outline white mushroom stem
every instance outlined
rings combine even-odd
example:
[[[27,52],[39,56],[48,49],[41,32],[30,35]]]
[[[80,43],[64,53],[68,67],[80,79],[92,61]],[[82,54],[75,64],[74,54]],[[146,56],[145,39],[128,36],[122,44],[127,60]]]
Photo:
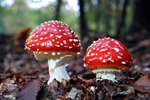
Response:
[[[93,70],[93,73],[96,73],[96,79],[99,80],[107,79],[113,81],[113,82],[117,82],[116,77],[116,73],[120,72],[120,70],[112,69],[96,69],[98,70]]]
[[[59,59],[55,60],[51,59],[48,59],[49,73],[50,77],[48,83],[48,84],[54,80],[52,79],[55,79],[60,82],[63,80],[61,79],[69,80],[70,78],[66,69],[66,67],[70,64],[66,64],[66,63],[60,66],[57,66],[57,62],[58,63],[61,61]]]
[[[69,80],[70,78],[66,69],[66,68],[69,64],[67,63],[71,60],[72,56],[73,55],[66,55],[59,58],[55,59],[48,59],[49,73],[50,77],[48,83],[48,84],[54,80],[52,79],[55,79],[60,82],[63,80],[61,79]]]
[[[40,60],[47,59],[48,59],[48,63],[49,71],[50,78],[48,82],[48,84],[54,80],[52,79],[55,79],[60,82],[63,80],[61,79],[69,80],[70,78],[67,72],[66,67],[70,64],[68,64],[71,60],[71,59],[77,55],[77,53],[70,53],[67,52],[65,53],[66,52],[62,53],[57,52],[59,53],[51,52],[33,52],[36,59]]]

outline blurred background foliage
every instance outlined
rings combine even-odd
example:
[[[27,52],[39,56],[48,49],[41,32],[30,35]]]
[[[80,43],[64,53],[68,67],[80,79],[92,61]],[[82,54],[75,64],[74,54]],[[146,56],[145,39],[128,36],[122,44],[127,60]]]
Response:
[[[28,0],[14,0],[14,2],[13,4],[9,6],[10,5],[3,5],[2,7],[2,3],[8,1],[2,0],[0,0],[1,5],[0,6],[0,33],[3,34],[12,35],[17,33],[20,29],[24,27],[29,26],[33,28],[34,28],[41,23],[45,22],[46,21],[52,20],[56,19],[54,18],[56,14],[55,10],[57,3],[57,1],[56,0],[53,2],[49,2],[49,6],[48,4],[47,6],[35,9],[28,7],[27,2]],[[75,30],[77,31],[78,29],[78,27],[77,22],[78,24],[77,17],[79,16],[76,16],[74,11],[71,9],[67,9],[66,7],[67,3],[68,2],[64,0],[62,3],[60,15],[59,14],[60,18],[59,20],[64,21],[62,22],[66,23]],[[31,0],[31,2],[36,3],[36,1],[36,0],[34,1]],[[37,1],[38,2],[43,2],[41,1]]]
[[[98,36],[102,33],[107,33],[106,36],[110,36],[118,38],[122,37],[128,33],[132,23],[134,15],[135,5],[136,2],[144,2],[149,4],[148,0],[143,1],[144,0],[73,0],[69,1],[74,5],[69,4],[68,0],[46,0],[47,1],[47,6],[41,6],[45,4],[41,3],[45,0],[0,0],[0,34],[13,35],[17,33],[20,29],[27,26],[32,28],[33,29],[38,25],[46,21],[53,20],[59,20],[69,25],[81,38],[82,39],[86,36],[95,34]],[[7,2],[11,2],[13,3],[9,5]],[[34,5],[33,4],[31,8],[31,2],[36,5]],[[36,4],[40,4],[39,8]],[[75,8],[77,9],[72,9]]]

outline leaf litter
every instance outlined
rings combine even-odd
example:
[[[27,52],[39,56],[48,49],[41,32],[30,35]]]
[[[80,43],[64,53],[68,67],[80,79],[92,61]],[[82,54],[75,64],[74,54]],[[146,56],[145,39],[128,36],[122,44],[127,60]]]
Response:
[[[127,72],[122,72],[117,75],[118,82],[114,83],[108,80],[96,81],[95,74],[88,70],[83,67],[83,63],[84,51],[82,51],[80,57],[74,59],[68,67],[67,69],[72,80],[67,81],[62,79],[62,84],[54,79],[48,87],[47,82],[48,78],[49,78],[47,66],[47,61],[38,61],[32,56],[28,55],[25,51],[21,51],[18,49],[13,48],[13,44],[9,44],[10,42],[4,37],[5,40],[3,44],[0,44],[0,48],[5,48],[0,53],[0,73],[1,71],[0,78],[0,100],[56,100],[110,100],[149,100],[150,98],[150,54],[145,50],[149,50],[149,46],[146,46],[146,49],[139,49],[136,47],[131,47],[132,54],[134,58],[132,68]],[[146,45],[142,45],[142,47]],[[16,47],[19,48],[21,47]]]

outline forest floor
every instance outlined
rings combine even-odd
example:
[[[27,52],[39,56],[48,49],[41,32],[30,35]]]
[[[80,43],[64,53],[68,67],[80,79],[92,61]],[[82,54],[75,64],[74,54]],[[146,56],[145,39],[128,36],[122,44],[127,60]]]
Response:
[[[150,100],[150,39],[144,39],[140,41],[137,41],[132,38],[132,41],[124,41],[125,45],[128,45],[128,49],[131,53],[133,57],[133,65],[131,69],[127,72],[122,72],[117,75],[118,82],[113,83],[113,82],[106,80],[100,81],[96,81],[95,74],[83,67],[84,62],[83,59],[86,51],[82,51],[80,56],[78,58],[74,58],[70,64],[67,68],[69,74],[72,80],[68,81],[63,80],[62,83],[55,80],[54,79],[48,87],[47,83],[48,77],[49,79],[47,60],[41,61],[36,60],[34,56],[29,55],[24,49],[24,42],[18,41],[14,41],[10,40],[10,37],[2,35],[0,38],[0,100],[44,100],[83,100]]]

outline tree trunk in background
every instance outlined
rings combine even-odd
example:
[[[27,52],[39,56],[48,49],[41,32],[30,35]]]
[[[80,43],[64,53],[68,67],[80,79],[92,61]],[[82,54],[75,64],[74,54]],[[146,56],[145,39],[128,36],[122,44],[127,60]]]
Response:
[[[87,25],[85,17],[84,6],[84,0],[78,0],[80,8],[80,13],[79,20],[80,32],[81,40],[85,39],[83,38],[86,37],[88,35],[87,32]]]
[[[124,26],[125,23],[126,11],[129,1],[130,0],[124,0],[123,8],[121,14],[120,18],[118,18],[116,28],[116,34],[115,38],[118,38],[116,39],[120,38],[121,31]]]
[[[55,13],[56,11],[54,19],[57,20],[59,20],[60,8],[61,8],[62,0],[57,0],[56,10]]]
[[[100,26],[100,21],[101,13],[100,9],[101,10],[100,8],[101,4],[101,0],[98,0],[98,2],[96,8],[97,12],[96,10],[96,19],[95,17],[96,21],[95,19],[96,23],[96,30],[99,30]]]
[[[129,33],[133,34],[134,33],[138,32],[139,30],[139,32],[143,30],[145,30],[149,31],[150,34],[150,0],[134,0],[135,4],[135,6],[133,14],[133,21],[129,30]]]

